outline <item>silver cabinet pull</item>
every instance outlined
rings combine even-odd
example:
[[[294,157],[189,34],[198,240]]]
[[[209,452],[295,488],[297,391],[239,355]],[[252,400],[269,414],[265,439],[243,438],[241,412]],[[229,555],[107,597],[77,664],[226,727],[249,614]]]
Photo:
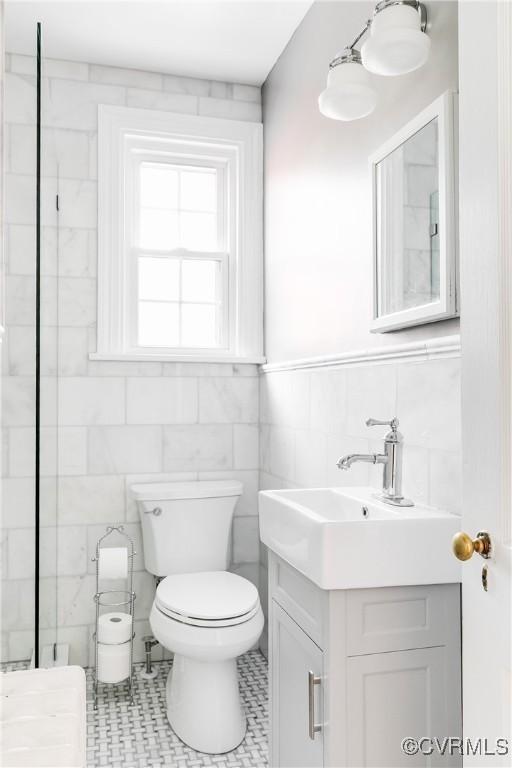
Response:
[[[320,677],[314,675],[313,671],[308,671],[308,690],[309,712],[309,736],[311,740],[315,740],[315,734],[322,730],[322,726],[318,724],[315,724],[315,701],[314,690],[316,685],[320,685],[321,681]]]

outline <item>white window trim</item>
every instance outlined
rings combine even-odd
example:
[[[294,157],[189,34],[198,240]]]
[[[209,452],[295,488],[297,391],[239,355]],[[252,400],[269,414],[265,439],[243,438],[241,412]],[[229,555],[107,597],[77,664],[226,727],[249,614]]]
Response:
[[[100,105],[98,111],[98,328],[97,351],[89,356],[94,360],[125,360],[264,363],[263,350],[262,161],[262,124],[141,109]],[[124,219],[124,168],[127,142],[147,134],[160,136],[164,139],[180,137],[186,141],[195,139],[204,143],[209,142],[220,151],[235,153],[238,172],[237,218],[229,278],[229,346],[224,349],[155,351],[129,348],[126,324],[126,263],[123,225]]]

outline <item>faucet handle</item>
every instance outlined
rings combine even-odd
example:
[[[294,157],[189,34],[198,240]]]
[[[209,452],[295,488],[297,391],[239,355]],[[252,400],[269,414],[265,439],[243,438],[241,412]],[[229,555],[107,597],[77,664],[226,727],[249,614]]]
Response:
[[[366,421],[366,426],[370,427],[373,426],[389,426],[392,430],[392,431],[396,432],[399,425],[399,421],[397,417],[394,417],[390,420],[380,420],[372,418],[368,418]]]

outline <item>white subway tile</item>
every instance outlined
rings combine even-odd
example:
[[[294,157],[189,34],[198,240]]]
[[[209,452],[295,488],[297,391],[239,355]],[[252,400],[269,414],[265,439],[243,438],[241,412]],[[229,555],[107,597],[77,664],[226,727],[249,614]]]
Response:
[[[261,103],[261,88],[257,86],[238,84],[233,84],[233,98],[236,100],[252,102],[259,104]]]
[[[7,170],[12,173],[30,175],[35,173],[36,163],[36,136],[33,125],[17,124],[7,124],[5,133],[7,141],[6,144],[6,162]]]
[[[35,328],[27,326],[19,326],[11,325],[7,329],[3,344],[7,349],[7,363],[8,361],[7,373],[12,376],[31,376],[35,375]],[[48,331],[54,330],[52,329],[45,329]]]
[[[91,427],[89,431],[89,470],[91,474],[153,472],[160,472],[162,468],[162,437],[161,426],[130,426],[110,427]]]
[[[100,376],[140,377],[156,377],[161,375],[162,371],[162,363],[155,362],[113,361],[100,360],[98,361],[90,360],[88,364],[89,375]]]
[[[234,451],[234,467],[237,469],[257,469],[259,465],[259,429],[257,424],[235,424],[233,427]]]
[[[88,624],[94,621],[95,610],[93,597],[95,593],[95,577],[91,575],[81,575],[79,576],[60,576],[58,580],[58,600],[57,627],[67,627]]]
[[[400,420],[400,429],[408,444],[426,447],[438,450],[460,451],[461,445],[460,392],[460,360],[450,359],[420,363],[404,364],[398,368],[398,397],[397,414]]]
[[[11,123],[16,123],[27,124],[35,127],[36,121],[36,106],[35,67],[34,65],[33,75],[6,73],[5,77],[4,94],[4,117]]]
[[[180,113],[193,114],[197,114],[198,108],[198,104],[197,97],[189,94],[177,93],[168,93],[130,88],[126,90],[127,106],[145,109],[152,109]]]
[[[5,251],[8,273],[12,275],[23,275],[32,276],[35,272],[35,246],[36,238],[34,225],[16,225],[12,224],[6,226],[6,238]]]
[[[59,279],[59,321],[62,326],[88,326],[96,323],[96,295],[97,287],[96,280],[88,278],[79,278],[63,277]]]
[[[36,56],[31,56],[12,53],[8,55],[9,59],[9,62],[6,61],[6,71],[18,74],[33,75],[35,78],[36,72]]]
[[[198,415],[198,395],[197,380],[192,378],[161,378],[128,378],[127,383],[127,423],[134,424],[172,424],[193,423],[197,421]]]
[[[294,482],[295,462],[295,435],[294,430],[288,427],[279,427],[271,426],[269,442],[270,448],[270,460],[271,474],[275,475],[289,481]]]
[[[93,228],[97,226],[97,182],[90,180],[61,179],[59,182],[59,222],[61,227],[74,227]]]
[[[63,326],[58,328],[58,367],[60,376],[86,376],[88,368],[88,329],[79,327],[67,327]]]
[[[35,427],[13,427],[9,429],[9,473],[11,477],[33,477],[35,473]]]
[[[22,377],[8,376],[2,381],[3,426],[29,426],[35,424],[35,383],[33,377]]]
[[[299,485],[306,487],[324,487],[327,482],[327,464],[328,460],[327,449],[327,437],[325,433],[317,431],[307,430],[296,430],[295,435],[295,470],[293,479]]]
[[[233,93],[233,84],[220,81],[212,81],[210,85],[209,96],[216,99],[223,100],[231,100]]]
[[[64,477],[59,478],[59,506],[58,513],[59,525],[84,524],[117,524],[124,521],[125,515],[124,490],[124,481],[122,477],[116,476],[90,476]]]
[[[35,539],[30,529],[21,528],[8,530],[8,537],[7,541],[8,547],[8,577],[10,580],[17,579],[34,579]]]
[[[199,97],[199,115],[253,122],[261,122],[261,105],[257,103],[240,101],[230,101],[222,99],[205,97]]]
[[[96,273],[96,251],[94,243],[97,235],[95,230],[59,227],[59,251],[58,268],[60,276],[77,277],[95,277]]]
[[[233,460],[232,431],[231,425],[190,425],[188,426],[180,426],[164,427],[164,452],[163,467],[165,471],[224,469],[232,467]]]
[[[178,93],[187,94],[195,96],[208,96],[210,92],[210,81],[206,80],[193,78],[170,75],[164,75],[163,86],[164,91],[172,93]]]
[[[43,76],[47,78],[60,78],[68,80],[74,80],[87,81],[88,77],[89,64],[75,61],[52,59],[45,57],[42,64]]]
[[[57,530],[56,569],[58,577],[64,576],[81,575],[87,573],[89,559],[87,547],[87,531],[89,526],[79,525],[58,525]]]
[[[259,433],[259,469],[263,472],[271,472],[272,468],[271,465],[270,444],[271,426],[267,424],[260,424]]]
[[[199,399],[200,421],[204,423],[255,423],[258,419],[258,382],[256,378],[202,378],[199,382]]]
[[[397,412],[396,385],[396,369],[394,365],[377,365],[375,366],[364,366],[348,369],[346,373],[347,379],[347,434],[368,439],[378,439],[386,433],[386,427],[375,428],[368,428],[365,423],[369,417],[380,419],[390,419],[401,414]]]
[[[310,374],[306,372],[285,371],[262,376],[262,386],[266,388],[266,399],[265,408],[267,412],[265,420],[274,425],[290,426],[300,428],[308,428],[310,424]]]
[[[125,415],[125,385],[123,380],[118,378],[102,378],[62,377],[59,386],[59,424],[72,426],[105,424],[112,425],[124,423]]]
[[[416,504],[429,504],[429,479],[430,459],[428,450],[410,445],[406,442],[404,445],[403,460],[403,494],[410,499]],[[382,450],[382,444],[378,448],[380,453]]]
[[[431,450],[430,455],[430,506],[458,515],[462,515],[462,459],[459,451],[447,451]]]
[[[89,67],[89,80],[92,82],[115,85],[128,86],[141,89],[152,89],[161,90],[163,85],[163,75],[155,72],[151,72],[134,69],[126,69],[117,67],[96,65],[92,64]]]
[[[3,528],[28,528],[33,530],[34,525],[35,493],[35,484],[34,477],[18,478],[4,478],[2,482],[2,524]],[[34,466],[32,473],[34,475]]]
[[[35,176],[11,174],[7,173],[4,177],[5,191],[5,222],[8,224],[16,224],[33,225],[35,221],[35,211],[36,193]]]
[[[259,524],[258,517],[238,517],[233,520],[233,560],[234,564],[259,562]]]
[[[342,370],[335,370],[328,368],[320,371],[313,371],[311,375],[311,411],[310,420],[311,428],[323,431],[327,433],[340,433],[346,429],[347,409],[347,394],[346,372]]]
[[[68,427],[60,426],[57,435],[58,443],[58,471],[60,475],[82,475],[86,474],[87,468],[87,431],[86,427]]]
[[[59,178],[87,179],[89,175],[89,136],[87,132],[75,130],[55,129],[46,130],[42,140],[46,140],[47,154],[53,155],[58,173]]]
[[[52,127],[73,128],[84,131],[97,130],[98,104],[123,105],[125,101],[125,89],[121,87],[91,83],[55,79],[50,81],[50,88],[49,95],[43,115],[43,123]]]

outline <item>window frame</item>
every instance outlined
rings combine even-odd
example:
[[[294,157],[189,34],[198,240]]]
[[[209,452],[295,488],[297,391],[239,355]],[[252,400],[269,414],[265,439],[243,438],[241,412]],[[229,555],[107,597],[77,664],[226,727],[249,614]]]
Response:
[[[99,105],[98,111],[98,326],[97,351],[90,355],[91,359],[124,360],[156,360],[212,362],[263,362],[262,215],[262,124],[132,108]],[[225,299],[222,310],[221,346],[209,348],[185,347],[142,347],[137,344],[135,315],[138,310],[137,281],[134,276],[140,254],[154,255],[155,251],[134,246],[133,227],[136,220],[136,197],[134,193],[135,167],[154,158],[165,158],[172,164],[201,164],[223,170],[228,200],[222,200],[225,220],[223,249],[212,253],[177,249],[157,253],[173,258],[212,258],[220,261]]]

